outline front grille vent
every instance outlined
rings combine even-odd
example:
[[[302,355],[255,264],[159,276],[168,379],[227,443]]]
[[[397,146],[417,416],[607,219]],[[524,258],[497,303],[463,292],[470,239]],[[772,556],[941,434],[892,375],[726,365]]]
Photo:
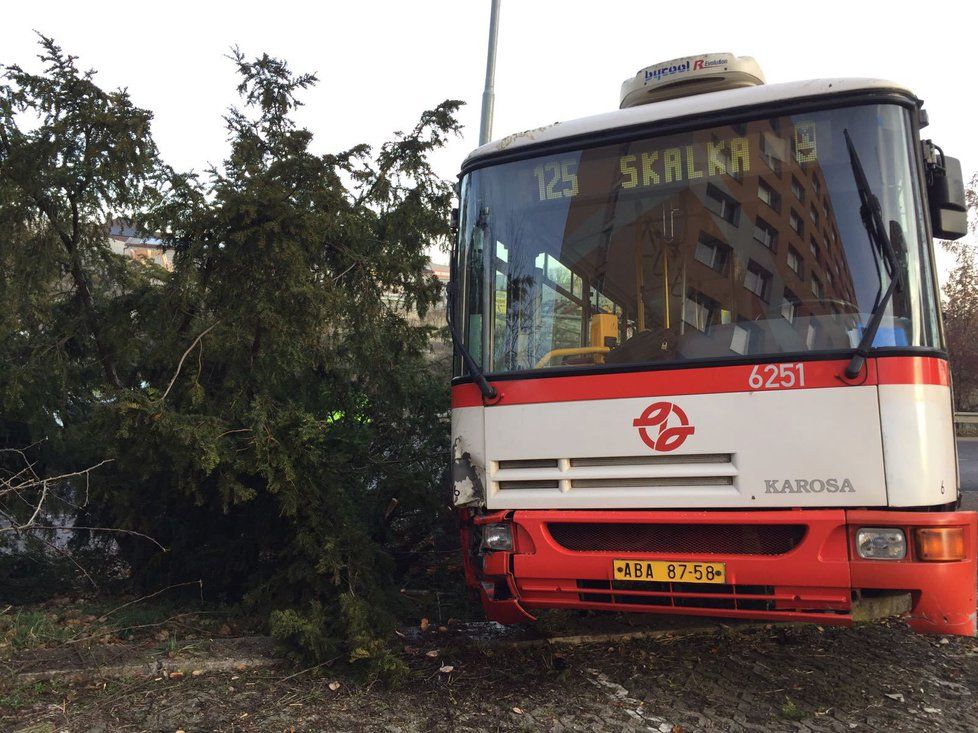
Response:
[[[678,489],[703,495],[731,497],[737,494],[737,468],[732,453],[703,453],[697,454],[611,456],[503,459],[490,463],[490,480],[496,491],[547,490],[567,494],[593,492],[612,495],[620,491],[648,489],[650,494],[657,490],[662,494],[674,493]]]
[[[710,585],[666,582],[654,583],[628,581],[580,580],[576,583],[580,591],[579,600],[586,602],[620,605],[655,606],[686,608],[768,611],[776,610],[774,602],[765,597],[774,595],[774,588],[770,586],[736,585]]]
[[[660,455],[586,457],[570,459],[570,466],[575,468],[592,467],[645,466],[666,466],[711,463],[732,463],[732,457],[731,453],[714,453],[712,454],[684,454],[664,456]]]
[[[518,481],[500,481],[498,485],[500,490],[527,489],[559,489],[559,481],[555,480],[522,480]]]
[[[620,552],[755,555],[781,555],[790,551],[800,543],[806,532],[805,525],[783,524],[723,524],[717,525],[625,523],[592,523],[554,522],[547,525],[550,534],[559,545],[568,550],[578,552]]]
[[[540,468],[555,469],[559,466],[557,459],[522,459],[520,460],[502,460],[498,462],[498,469],[503,470],[532,469]]]
[[[570,483],[572,488],[626,488],[705,486],[733,486],[733,476],[699,476],[697,477],[645,477],[594,479],[571,479]]]

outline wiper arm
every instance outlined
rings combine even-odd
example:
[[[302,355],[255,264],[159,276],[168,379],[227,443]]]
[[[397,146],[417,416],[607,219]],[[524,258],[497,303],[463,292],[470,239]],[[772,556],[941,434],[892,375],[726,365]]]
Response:
[[[455,290],[455,280],[452,276],[447,287],[447,309],[446,318],[453,345],[455,349],[462,359],[485,399],[492,400],[497,397],[497,391],[486,379],[481,369],[464,344],[454,322]]]
[[[887,289],[880,295],[872,312],[870,320],[845,371],[845,376],[849,379],[854,379],[862,370],[888,305],[895,291],[902,286],[903,272],[904,267],[902,254],[905,249],[902,232],[897,221],[891,221],[891,229],[894,236],[892,242],[883,222],[882,212],[879,200],[871,190],[858,154],[846,128],[844,134],[848,150],[850,161],[860,200],[860,214],[871,243],[880,254],[890,279]],[[895,244],[899,244],[900,254],[896,251]]]

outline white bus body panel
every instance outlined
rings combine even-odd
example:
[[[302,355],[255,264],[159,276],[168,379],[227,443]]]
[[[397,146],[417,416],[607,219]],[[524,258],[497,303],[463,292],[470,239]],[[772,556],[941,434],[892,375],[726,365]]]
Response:
[[[877,387],[850,387],[748,392],[500,405],[484,409],[487,509],[744,508],[886,506],[887,500]],[[694,432],[676,450],[658,453],[647,446],[633,422],[652,402],[669,401],[683,409]],[[536,465],[520,466],[519,461],[537,461]]]
[[[626,128],[723,110],[728,111],[754,108],[760,105],[798,100],[817,96],[838,95],[856,92],[881,92],[894,91],[915,99],[912,92],[902,85],[886,80],[858,78],[834,78],[773,84],[705,93],[616,110],[565,122],[560,122],[508,136],[488,143],[471,152],[466,159],[466,163],[485,156],[526,146],[599,132],[605,130]]]
[[[884,456],[889,505],[893,507],[908,507],[947,504],[957,499],[957,480],[955,446],[950,390],[945,386],[921,384],[879,385],[879,396]]]

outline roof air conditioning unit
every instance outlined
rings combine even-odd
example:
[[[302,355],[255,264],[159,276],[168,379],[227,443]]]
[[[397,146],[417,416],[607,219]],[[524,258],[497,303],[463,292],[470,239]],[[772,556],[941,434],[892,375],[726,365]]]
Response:
[[[622,84],[620,109],[668,99],[710,92],[765,84],[764,75],[758,63],[751,57],[738,57],[728,53],[714,53],[676,59],[646,67]]]

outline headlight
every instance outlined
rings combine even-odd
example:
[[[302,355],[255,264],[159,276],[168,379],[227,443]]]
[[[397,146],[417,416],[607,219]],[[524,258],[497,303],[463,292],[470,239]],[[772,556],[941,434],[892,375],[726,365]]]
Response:
[[[513,551],[513,545],[511,525],[507,524],[491,524],[483,527],[482,543],[482,547],[487,550],[496,551]]]
[[[856,534],[856,547],[858,555],[863,559],[882,560],[900,560],[906,558],[907,548],[906,538],[903,530],[894,528],[860,528]]]

